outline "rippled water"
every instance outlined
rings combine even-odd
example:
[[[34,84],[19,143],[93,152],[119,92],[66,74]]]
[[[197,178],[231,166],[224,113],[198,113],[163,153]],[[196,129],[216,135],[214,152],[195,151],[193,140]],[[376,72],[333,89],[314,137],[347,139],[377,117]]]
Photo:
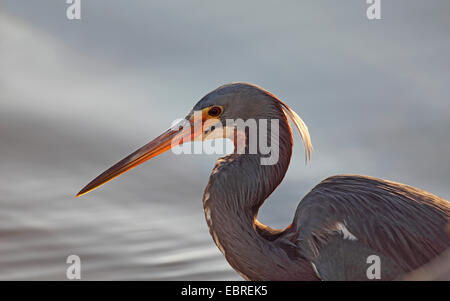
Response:
[[[65,279],[67,255],[74,254],[80,256],[82,263],[82,279],[237,279],[236,274],[228,267],[210,238],[201,214],[200,188],[198,199],[194,199],[191,193],[185,193],[180,187],[187,187],[191,184],[182,182],[172,194],[165,191],[173,182],[166,178],[160,179],[157,171],[154,180],[138,172],[125,179],[125,186],[117,180],[118,189],[107,189],[75,199],[73,194],[94,175],[88,168],[85,175],[71,166],[77,159],[66,158],[71,164],[64,163],[66,155],[75,155],[62,146],[61,153],[51,151],[60,147],[59,143],[64,137],[54,136],[52,131],[41,132],[31,126],[26,130],[32,134],[53,137],[46,140],[44,148],[52,152],[39,158],[43,161],[55,161],[40,164],[28,159],[36,149],[28,146],[36,141],[16,139],[10,146],[24,151],[22,160],[12,160],[5,164],[1,178],[0,263],[0,279]],[[47,164],[63,165],[52,169],[44,168]],[[154,167],[161,170],[167,162],[163,163]]]
[[[155,220],[155,210],[150,206],[131,205],[125,210],[121,207],[99,203],[94,206],[85,206],[81,209],[77,206],[52,204],[52,208],[41,209],[37,208],[30,214],[23,216],[17,214],[13,217],[2,221],[2,230],[0,234],[1,241],[0,254],[1,279],[65,279],[66,264],[64,259],[70,254],[77,254],[82,259],[82,279],[139,279],[143,280],[180,279],[236,279],[237,275],[228,268],[207,236],[196,233],[206,229],[195,225],[197,221],[192,217],[173,220],[178,226],[174,228],[170,218]],[[159,212],[161,216],[170,212]]]
[[[301,145],[297,142],[291,167],[283,183],[261,210],[260,220],[274,227],[288,226],[298,202],[305,193],[326,176],[342,173],[360,173],[394,180],[423,188],[448,199],[450,195],[450,143],[448,137],[450,115],[448,103],[450,73],[444,66],[449,54],[447,1],[436,1],[437,10],[424,16],[431,8],[419,1],[385,3],[386,16],[381,23],[366,23],[363,4],[348,3],[338,6],[333,0],[324,6],[312,2],[258,5],[260,13],[254,14],[254,3],[219,6],[192,1],[173,4],[113,1],[84,1],[84,19],[77,24],[65,20],[64,2],[45,1],[33,2],[2,0],[0,16],[0,280],[23,279],[66,279],[66,257],[74,253],[81,257],[82,279],[209,280],[230,280],[241,279],[229,266],[211,239],[202,212],[201,197],[216,156],[176,156],[170,153],[164,154],[83,197],[73,198],[76,192],[101,172],[169,127],[173,120],[184,116],[203,95],[223,83],[242,80],[256,83],[272,91],[295,109],[309,125],[315,150],[311,166],[305,167]]]

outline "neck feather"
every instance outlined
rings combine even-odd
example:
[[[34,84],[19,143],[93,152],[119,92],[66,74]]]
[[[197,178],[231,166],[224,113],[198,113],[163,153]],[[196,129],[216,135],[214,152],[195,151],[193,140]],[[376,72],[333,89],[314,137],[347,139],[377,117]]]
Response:
[[[292,262],[285,251],[276,243],[275,238],[280,235],[282,231],[269,228],[256,220],[258,211],[264,201],[276,188],[281,182],[288,168],[292,151],[292,136],[290,128],[285,118],[280,118],[279,131],[279,161],[273,165],[261,165],[261,154],[232,154],[218,160],[206,188],[203,201],[206,219],[212,236],[216,244],[234,269],[240,273],[244,278],[252,280],[275,280],[292,279],[296,276],[288,273],[292,268]]]

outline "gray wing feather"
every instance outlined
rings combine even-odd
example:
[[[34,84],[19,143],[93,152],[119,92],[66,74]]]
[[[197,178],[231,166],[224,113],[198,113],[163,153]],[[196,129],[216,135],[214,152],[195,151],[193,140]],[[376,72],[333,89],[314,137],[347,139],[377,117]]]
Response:
[[[317,262],[321,252],[326,249],[328,243],[338,236],[342,236],[342,231],[336,226],[340,223],[345,226],[357,239],[359,245],[377,252],[390,260],[402,270],[406,272],[411,271],[425,264],[443,252],[450,246],[450,239],[447,231],[450,218],[450,207],[449,202],[425,191],[406,185],[375,178],[363,176],[342,175],[328,178],[321,182],[305,196],[298,206],[292,227],[292,233],[286,237],[297,244],[298,252],[313,262]]]

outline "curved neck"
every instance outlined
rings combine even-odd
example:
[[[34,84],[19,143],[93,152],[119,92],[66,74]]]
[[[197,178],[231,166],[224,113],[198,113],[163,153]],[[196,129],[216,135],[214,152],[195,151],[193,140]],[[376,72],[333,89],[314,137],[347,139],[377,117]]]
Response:
[[[292,135],[289,126],[285,118],[280,120],[279,155],[278,163],[271,165],[261,165],[261,154],[232,154],[218,160],[206,188],[203,201],[206,219],[213,239],[232,267],[241,274],[244,278],[252,280],[277,280],[301,278],[302,269],[292,269],[293,262],[276,239],[283,231],[272,229],[263,225],[256,220],[258,211],[266,198],[273,192],[283,179],[289,165],[292,149]]]

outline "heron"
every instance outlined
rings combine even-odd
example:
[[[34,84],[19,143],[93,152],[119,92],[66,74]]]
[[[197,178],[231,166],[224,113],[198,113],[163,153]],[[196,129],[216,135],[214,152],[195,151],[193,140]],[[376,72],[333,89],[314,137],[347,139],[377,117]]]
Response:
[[[423,190],[392,181],[361,175],[337,175],[326,178],[305,195],[296,209],[292,223],[284,229],[274,229],[257,220],[259,208],[282,181],[289,166],[293,149],[293,133],[290,122],[295,125],[303,142],[307,161],[311,158],[312,145],[307,126],[291,107],[266,90],[253,84],[239,82],[221,86],[201,98],[178,127],[172,127],[95,178],[78,193],[77,197],[94,189],[142,163],[174,147],[175,139],[180,144],[189,141],[207,141],[208,137],[229,139],[233,141],[235,150],[218,159],[214,167],[203,195],[204,214],[213,240],[233,269],[247,280],[370,280],[370,268],[378,268],[380,275],[375,279],[388,280],[398,279],[426,264],[449,248],[450,242],[448,231],[450,208],[448,201]],[[259,148],[254,152],[249,152],[249,131],[236,128],[231,125],[218,127],[227,120],[278,120],[278,140],[273,142],[279,149],[279,158],[275,164],[261,164],[261,158],[265,156]],[[244,151],[236,152],[237,141],[243,141]],[[260,137],[272,138],[272,127]],[[199,111],[201,118],[192,118]]]

